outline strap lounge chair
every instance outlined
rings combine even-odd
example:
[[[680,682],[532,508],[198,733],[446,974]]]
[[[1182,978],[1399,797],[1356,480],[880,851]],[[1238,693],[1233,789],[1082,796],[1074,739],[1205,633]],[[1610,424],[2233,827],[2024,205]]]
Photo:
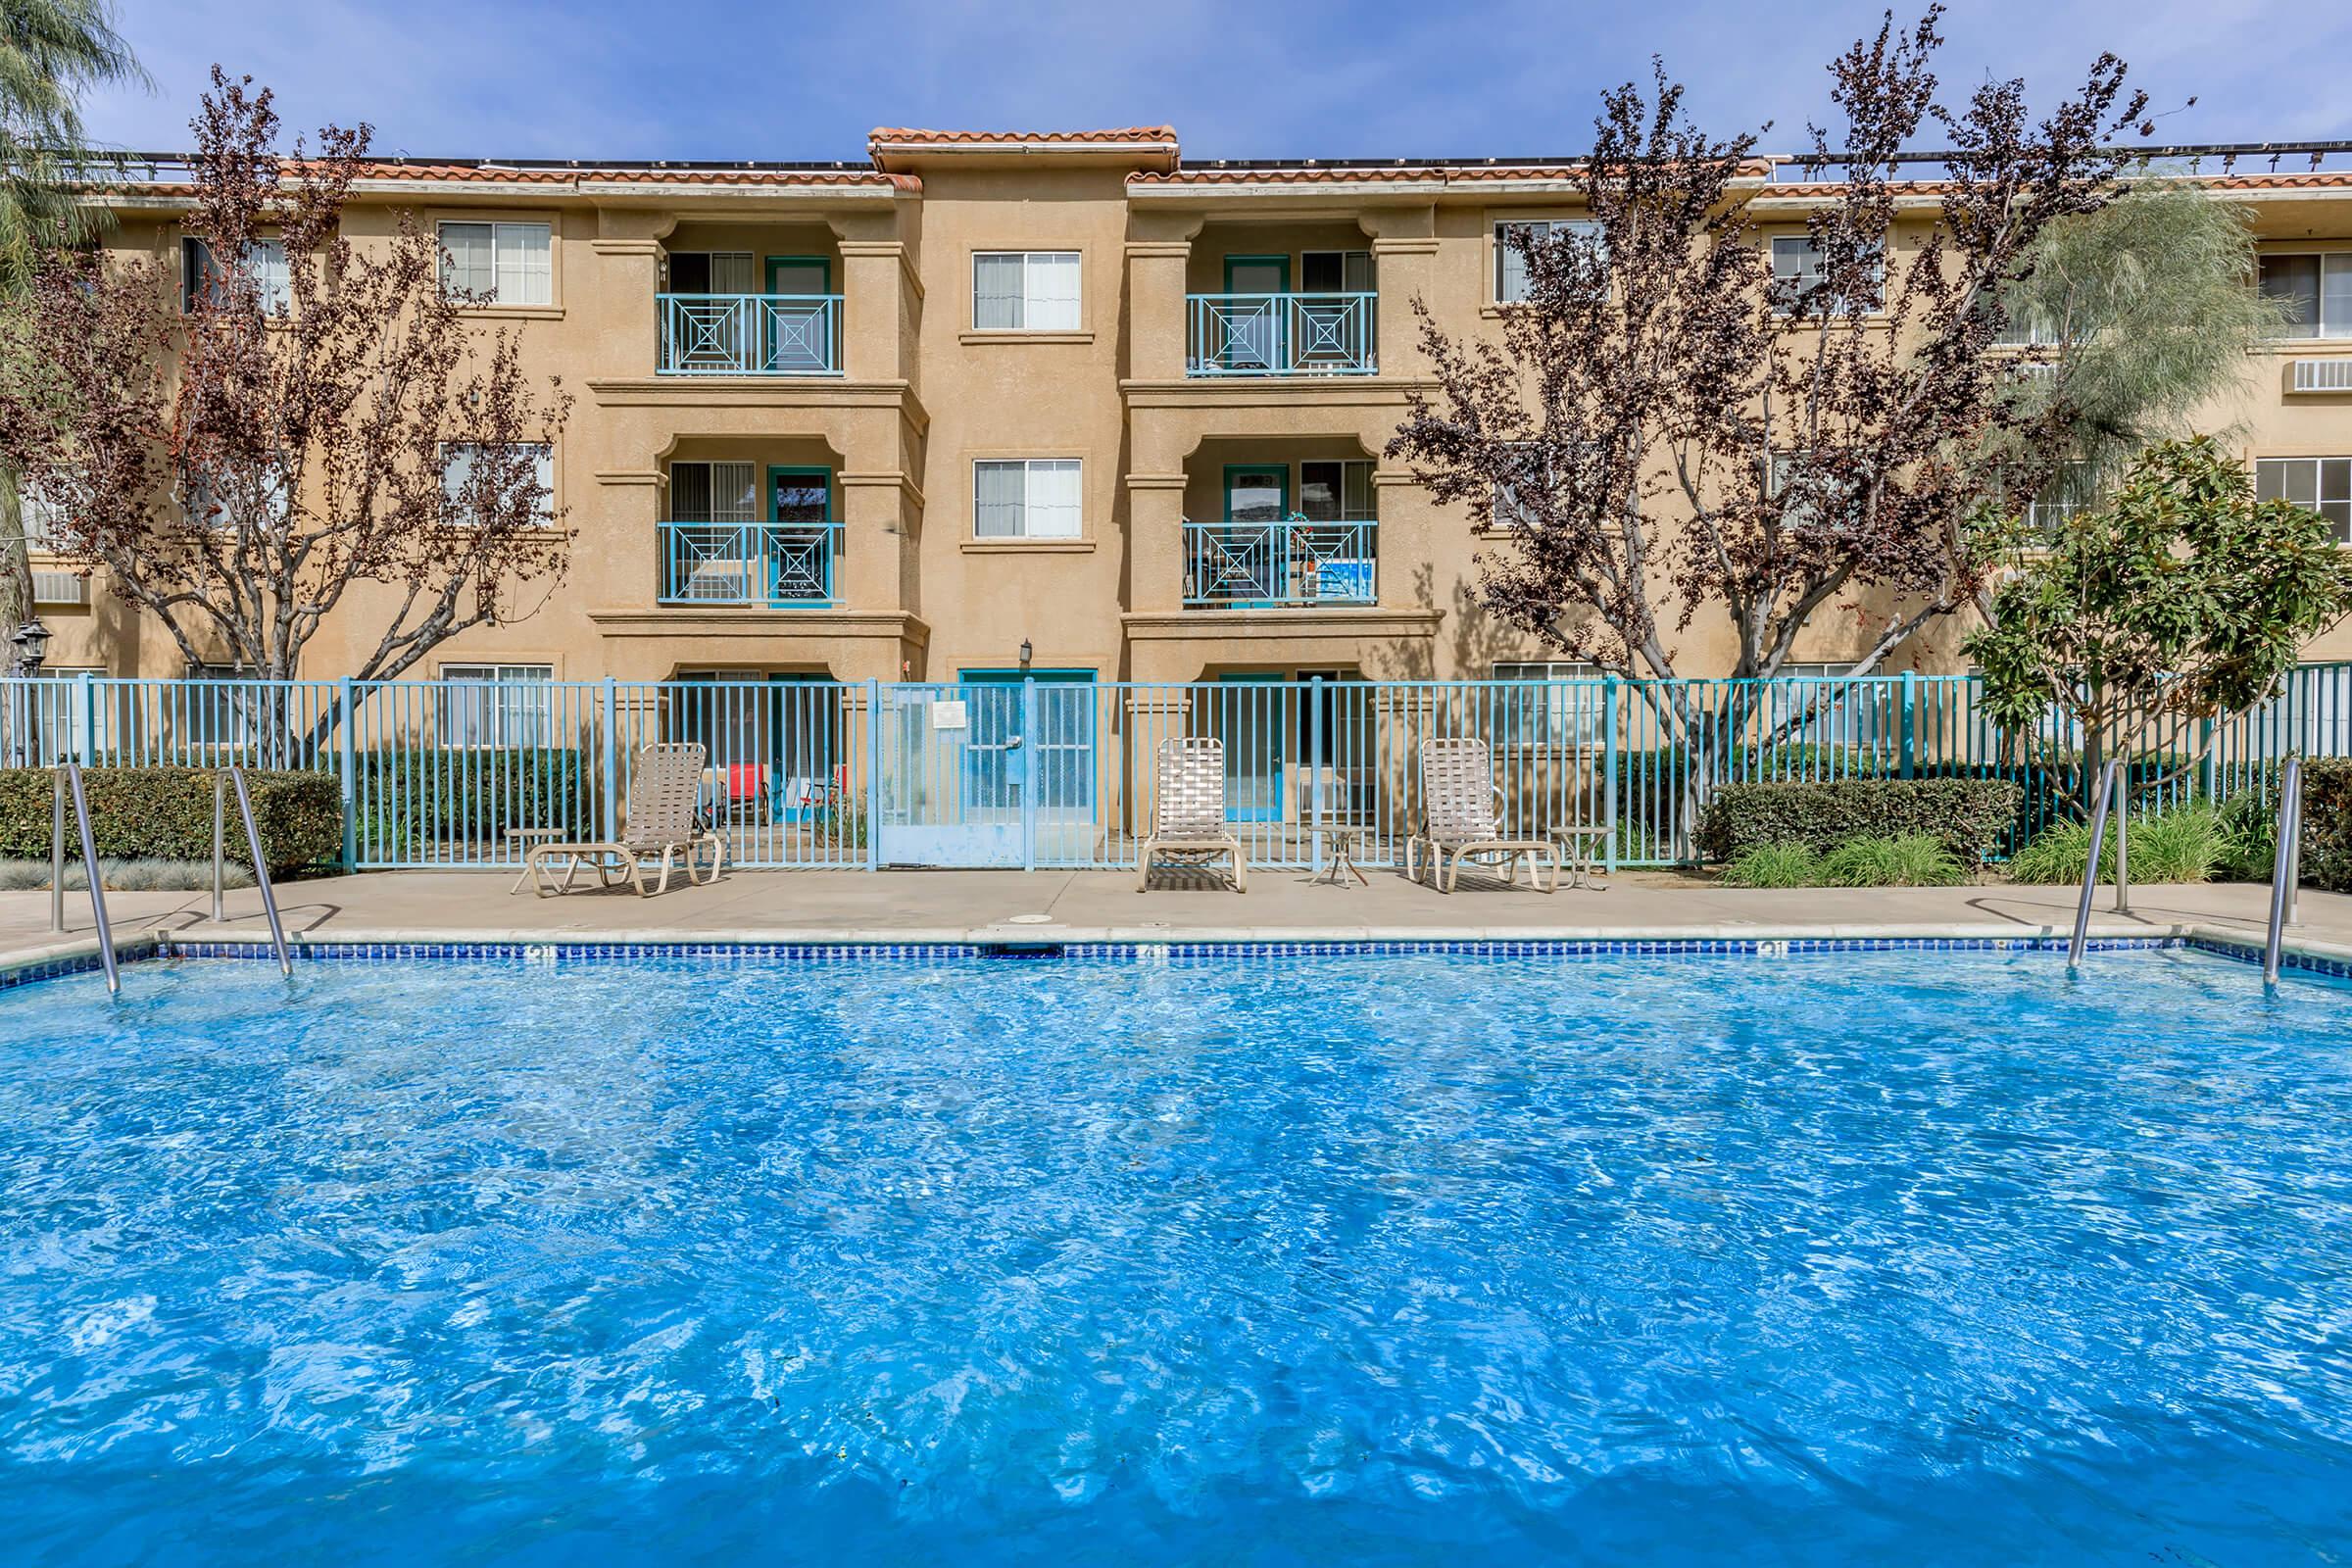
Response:
[[[1405,873],[1416,878],[1418,852],[1428,852],[1433,884],[1451,894],[1464,858],[1500,862],[1505,883],[1513,882],[1520,858],[1528,860],[1532,885],[1548,894],[1558,887],[1560,864],[1558,846],[1549,838],[1507,838],[1501,833],[1495,808],[1502,792],[1494,784],[1490,752],[1484,739],[1462,738],[1423,742],[1420,754],[1424,820],[1421,831],[1406,839]],[[1539,867],[1550,866],[1550,884],[1544,884]]]
[[[535,843],[526,853],[525,873],[539,896],[568,892],[581,868],[594,869],[606,888],[630,880],[640,897],[665,892],[673,863],[682,865],[692,883],[714,881],[725,858],[725,839],[698,816],[707,752],[701,744],[674,743],[647,745],[633,755],[624,828],[617,840]],[[647,865],[659,854],[660,878],[650,890],[647,885]],[[708,874],[697,874],[697,860],[706,849],[710,857]]]
[[[1246,892],[1246,862],[1242,846],[1228,824],[1225,813],[1225,756],[1222,741],[1211,738],[1179,738],[1162,741],[1157,749],[1153,828],[1141,849],[1138,891],[1146,891],[1154,858],[1197,862],[1230,857],[1235,892]]]

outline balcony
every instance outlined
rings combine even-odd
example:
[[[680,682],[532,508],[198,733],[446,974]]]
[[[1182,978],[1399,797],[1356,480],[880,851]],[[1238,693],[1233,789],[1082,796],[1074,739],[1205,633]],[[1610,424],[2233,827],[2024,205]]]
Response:
[[[843,301],[840,295],[695,294],[657,294],[660,331],[658,372],[664,375],[818,376],[842,374],[840,327]]]
[[[1193,377],[1370,375],[1376,372],[1376,294],[1371,292],[1188,295],[1187,375]]]
[[[834,604],[836,555],[841,524],[834,522],[759,523],[664,521],[658,524],[662,562],[659,603],[667,606],[724,606],[780,609],[824,609]]]
[[[1377,521],[1370,519],[1315,521],[1296,514],[1281,521],[1185,521],[1185,607],[1204,609],[1295,608],[1376,604]]]

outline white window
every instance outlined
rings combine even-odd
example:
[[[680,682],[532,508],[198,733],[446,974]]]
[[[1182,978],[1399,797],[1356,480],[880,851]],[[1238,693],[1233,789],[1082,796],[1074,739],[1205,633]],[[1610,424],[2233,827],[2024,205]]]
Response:
[[[290,303],[291,291],[287,259],[281,239],[260,238],[249,242],[246,267],[254,281],[259,306],[267,315],[285,315]],[[181,243],[183,312],[192,312],[224,272],[208,241],[185,236]]]
[[[1374,521],[1373,463],[1368,460],[1302,461],[1300,465],[1297,511],[1310,522]]]
[[[448,443],[443,446],[443,490],[449,520],[455,525],[466,525],[471,518],[466,491],[472,478],[478,455],[485,449],[477,443]],[[554,498],[551,447],[544,443],[525,443],[513,448],[534,456],[533,476],[537,491],[536,520],[541,526],[552,522]]]
[[[683,461],[670,465],[670,520],[682,522],[739,524],[760,521],[760,487],[756,465],[749,462],[718,461],[712,462]]]
[[[667,255],[669,292],[693,295],[748,295],[760,292],[754,254],[741,252],[672,252]]]
[[[187,746],[247,746],[251,732],[249,720],[254,689],[248,684],[257,678],[252,668],[232,663],[195,663],[187,666],[187,682],[173,690],[171,696],[172,729],[176,738]]]
[[[84,675],[102,681],[109,673],[104,666],[48,665],[26,673],[27,678],[74,684],[30,689],[30,740],[40,758],[88,760],[110,749],[110,729],[116,698],[110,688],[91,688],[86,707],[78,684]]]
[[[1036,331],[1074,331],[1080,327],[1080,255],[1074,252],[979,252],[974,255],[973,327],[977,330]]]
[[[2333,525],[2337,541],[2352,544],[2352,457],[2259,459],[2255,466],[2257,500],[2280,500],[2320,514]]]
[[[55,552],[60,536],[65,514],[59,504],[40,490],[27,486],[21,491],[20,514],[28,552],[34,553]]]
[[[1770,243],[1774,280],[1774,313],[1783,316],[1794,314],[1801,304],[1815,314],[1849,315],[1876,311],[1880,306],[1885,274],[1883,253],[1873,268],[1873,286],[1870,296],[1856,308],[1855,303],[1839,299],[1806,301],[1806,296],[1826,282],[1825,261],[1819,247],[1810,235],[1775,236]]]
[[[1494,299],[1498,304],[1525,301],[1529,288],[1526,257],[1520,239],[1544,244],[1565,235],[1575,235],[1596,246],[1600,244],[1604,226],[1596,220],[1501,220],[1494,225]]]
[[[1782,710],[1766,712],[1766,722],[1777,727],[1779,721],[1810,711],[1811,716],[1789,735],[1792,741],[1848,749],[1873,749],[1880,734],[1899,735],[1899,716],[1893,711],[1893,688],[1884,679],[1847,680],[1853,662],[1785,662],[1778,672],[1781,679],[1808,681],[1804,688],[1780,688],[1775,698]]]
[[[1300,283],[1302,292],[1363,294],[1374,292],[1372,258],[1368,251],[1310,251],[1301,252]]]
[[[2079,513],[2095,504],[2089,465],[2067,461],[2028,505],[2025,519],[2030,527],[2043,534],[2055,534]]]
[[[437,227],[443,252],[442,276],[445,292],[470,297],[473,302],[508,306],[552,304],[551,225],[544,222],[442,222]]]
[[[549,745],[553,738],[553,667],[546,664],[461,663],[441,665],[442,685],[436,688],[436,729],[443,744],[452,747],[524,747]]]
[[[1082,463],[1078,460],[981,461],[975,465],[975,538],[1078,538],[1081,533]]]
[[[2335,338],[2352,336],[2352,251],[2316,254],[2263,256],[2258,263],[2260,292],[2282,307],[2284,320],[2276,329],[2278,336],[2288,338]]]
[[[1515,684],[1494,693],[1496,747],[1562,749],[1602,745],[1606,738],[1606,704],[1605,671],[1588,662],[1501,662],[1493,666],[1495,681]]]

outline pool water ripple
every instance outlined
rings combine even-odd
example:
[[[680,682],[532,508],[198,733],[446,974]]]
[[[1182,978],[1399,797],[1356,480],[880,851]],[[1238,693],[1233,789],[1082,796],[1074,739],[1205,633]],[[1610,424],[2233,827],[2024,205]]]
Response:
[[[86,976],[0,995],[0,1559],[31,1562],[1097,1561],[2277,1562],[2352,1552],[2352,986],[2303,979],[2266,1000],[2246,967],[2191,953],[2099,955],[2077,983],[2046,953],[1561,960],[1413,956],[1117,962],[305,964],[287,991],[267,964],[138,965],[118,1006]]]

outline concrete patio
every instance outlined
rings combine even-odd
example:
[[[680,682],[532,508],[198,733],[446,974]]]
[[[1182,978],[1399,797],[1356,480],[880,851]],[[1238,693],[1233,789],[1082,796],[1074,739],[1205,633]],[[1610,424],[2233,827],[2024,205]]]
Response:
[[[1448,896],[1376,869],[1368,886],[1314,883],[1303,872],[1259,870],[1243,897],[1198,873],[1136,893],[1131,873],[1106,871],[730,872],[710,886],[678,885],[650,900],[623,889],[592,889],[549,899],[510,891],[514,874],[473,871],[377,873],[285,884],[277,892],[286,927],[297,941],[512,941],[598,939],[661,941],[1001,942],[1388,939],[1945,936],[2009,937],[2067,934],[2074,916],[2075,890],[1992,885],[1954,888],[1734,890],[1664,872],[1619,875],[1604,892],[1565,888],[1551,896],[1487,881]],[[2267,914],[2267,887],[2227,884],[2134,888],[2130,914],[2112,912],[2112,891],[2102,890],[2091,924],[2094,935],[2198,935],[2259,943]],[[265,940],[259,894],[250,888],[228,894],[226,922],[211,923],[209,893],[113,893],[108,901],[118,942],[143,944],[163,933],[184,940]],[[66,934],[51,932],[46,892],[0,893],[0,968],[96,951],[88,895],[68,894]],[[2321,956],[2352,958],[2352,897],[2305,892],[2289,946]]]

